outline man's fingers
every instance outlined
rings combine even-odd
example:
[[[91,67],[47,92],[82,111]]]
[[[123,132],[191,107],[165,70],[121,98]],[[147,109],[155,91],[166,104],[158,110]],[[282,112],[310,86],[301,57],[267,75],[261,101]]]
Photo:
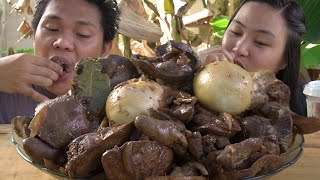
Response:
[[[61,66],[58,64],[54,62],[47,59],[41,59],[43,60],[38,59],[40,60],[35,60],[33,61],[34,65],[35,65],[48,68],[54,71],[59,75],[63,74],[63,70]]]
[[[44,67],[38,66],[34,66],[32,69],[32,75],[35,75],[45,77],[51,79],[52,81],[56,81],[59,77],[59,75],[54,71],[50,69]]]
[[[38,102],[42,102],[49,99],[49,98],[39,93],[32,88],[30,87],[26,87],[23,93],[28,96],[29,96],[33,99]]]
[[[41,76],[35,75],[30,75],[26,80],[28,84],[31,84],[44,87],[48,87],[52,85],[53,84],[53,80],[49,78]]]

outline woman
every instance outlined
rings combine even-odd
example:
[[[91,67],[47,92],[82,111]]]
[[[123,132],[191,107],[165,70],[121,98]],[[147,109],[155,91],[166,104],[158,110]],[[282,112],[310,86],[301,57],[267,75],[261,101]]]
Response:
[[[270,70],[274,72],[277,78],[281,80],[290,87],[291,93],[290,109],[301,115],[306,115],[306,107],[305,98],[302,92],[302,86],[298,86],[298,79],[300,60],[300,45],[302,35],[306,33],[306,29],[303,11],[295,1],[291,0],[243,0],[231,19],[224,35],[221,46],[211,48],[199,54],[201,61],[200,67],[217,60],[227,60],[236,63],[248,71],[253,72],[261,70]]]
[[[115,0],[39,0],[37,4],[32,23],[34,31],[34,47],[35,55],[22,54],[18,54],[1,58],[0,63],[0,123],[10,123],[11,118],[20,115],[33,115],[37,103],[66,93],[70,90],[72,79],[75,73],[74,66],[77,62],[84,58],[91,57],[103,57],[107,55],[111,48],[112,41],[118,28],[119,14],[119,10]],[[64,71],[59,64],[63,64],[68,67]]]

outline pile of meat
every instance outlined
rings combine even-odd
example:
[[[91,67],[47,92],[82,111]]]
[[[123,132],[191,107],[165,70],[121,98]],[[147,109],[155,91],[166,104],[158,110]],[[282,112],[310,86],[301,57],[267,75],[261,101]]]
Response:
[[[290,90],[285,84],[275,78],[274,73],[267,71],[263,71],[252,74],[254,82],[254,92],[251,106],[244,112],[236,116],[226,113],[219,113],[210,111],[198,103],[192,91],[192,82],[194,75],[197,71],[196,66],[198,58],[189,46],[180,42],[172,41],[157,48],[157,57],[147,57],[136,55],[129,59],[113,55],[99,61],[103,66],[102,72],[107,73],[110,79],[111,88],[122,82],[142,75],[172,89],[171,94],[167,100],[167,108],[150,109],[150,116],[142,115],[137,116],[134,121],[120,126],[109,126],[108,119],[104,116],[97,116],[90,114],[87,106],[71,95],[64,95],[48,102],[40,108],[35,117],[18,117],[12,120],[15,131],[23,139],[23,148],[32,161],[39,163],[50,169],[71,177],[89,177],[104,172],[106,179],[173,179],[177,177],[200,179],[239,179],[245,177],[251,177],[275,170],[283,164],[280,154],[286,152],[292,143],[294,135],[292,113],[289,108]],[[301,125],[298,132],[304,132]]]

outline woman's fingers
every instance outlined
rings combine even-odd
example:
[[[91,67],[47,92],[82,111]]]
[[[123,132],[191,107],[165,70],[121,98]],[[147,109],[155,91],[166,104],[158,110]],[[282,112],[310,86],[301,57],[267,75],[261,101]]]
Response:
[[[233,63],[234,63],[234,54],[232,54],[225,49],[224,49],[220,46],[216,46],[200,52],[199,53],[200,63],[200,67],[202,67],[215,61],[229,61]]]
[[[221,46],[216,46],[209,48],[205,50],[199,52],[198,54],[200,59],[204,58],[205,56],[209,54],[213,54],[221,51]]]
[[[213,62],[218,61],[228,61],[233,60],[229,58],[231,57],[227,57],[224,53],[216,53],[214,54],[207,54],[201,61],[201,65],[204,66]]]
[[[223,53],[227,59],[229,61],[233,63],[234,63],[234,61],[235,55],[232,53],[231,53],[225,49],[222,49]]]

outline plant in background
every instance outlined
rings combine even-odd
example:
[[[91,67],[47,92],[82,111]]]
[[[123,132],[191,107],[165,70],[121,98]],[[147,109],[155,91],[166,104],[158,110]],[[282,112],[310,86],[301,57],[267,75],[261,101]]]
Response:
[[[212,17],[210,24],[210,34],[208,40],[204,41],[195,33],[187,29],[183,21],[183,17],[187,14],[189,10],[196,0],[138,0],[134,1],[124,0],[118,0],[120,7],[121,3],[126,4],[124,12],[131,12],[129,13],[124,13],[120,23],[119,32],[123,38],[119,41],[114,42],[117,45],[122,44],[123,48],[124,56],[131,57],[131,50],[141,53],[153,54],[152,49],[156,44],[161,44],[165,43],[169,40],[175,40],[184,41],[195,47],[201,44],[211,45],[220,44],[231,15],[233,14],[240,1],[241,0],[202,0],[203,8],[210,10]],[[310,80],[314,77],[308,77],[306,70],[320,69],[320,22],[318,19],[320,11],[316,10],[320,8],[320,1],[316,0],[295,0],[301,5],[304,10],[306,18],[306,22],[308,29],[308,34],[303,39],[301,48],[302,56],[301,68],[306,80]],[[14,4],[7,0],[11,6],[13,11],[22,16],[23,20],[17,30],[22,33],[22,37],[18,41],[31,35],[32,31],[26,17],[33,13],[30,4],[30,0],[19,0]],[[27,53],[33,53],[33,48],[14,51],[14,53],[22,52]],[[142,44],[138,47],[134,47],[134,43]]]
[[[301,6],[304,10],[308,32],[304,37],[303,40],[301,48],[301,56],[302,60],[301,65],[301,70],[303,78],[307,81],[313,80],[319,78],[320,60],[320,23],[319,19],[320,13],[318,10],[320,7],[320,1],[316,0],[296,0]],[[307,71],[308,68],[309,74]]]
[[[221,44],[222,38],[224,34],[226,29],[229,22],[229,18],[226,16],[217,16],[217,17],[213,19],[210,22],[210,26],[211,24],[213,32],[212,34],[214,37],[214,42],[217,44]]]
[[[13,4],[12,4],[11,0],[7,0],[7,2],[11,5],[12,9],[11,13],[12,12],[14,12],[20,15],[23,19],[17,30],[19,32],[23,34],[19,40],[23,39],[21,38],[26,38],[30,37],[33,31],[27,19],[29,18],[27,17],[33,14],[33,11],[30,5],[30,0],[18,0],[18,2]]]

